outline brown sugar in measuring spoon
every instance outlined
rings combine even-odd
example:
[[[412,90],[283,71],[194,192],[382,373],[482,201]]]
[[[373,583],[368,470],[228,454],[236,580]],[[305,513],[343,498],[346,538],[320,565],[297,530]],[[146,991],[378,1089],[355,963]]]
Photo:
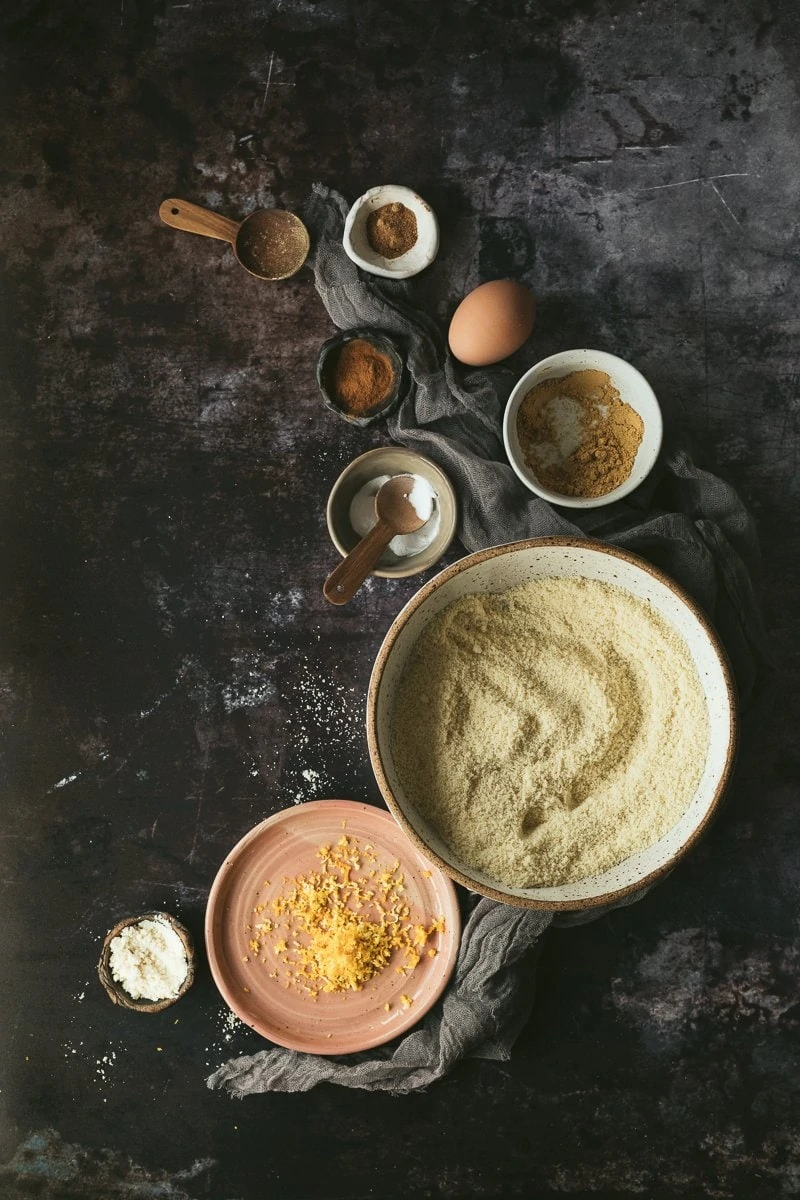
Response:
[[[323,588],[323,594],[329,602],[340,605],[348,602],[353,597],[377,562],[384,550],[395,535],[412,533],[421,528],[428,518],[420,516],[409,498],[415,482],[414,475],[406,474],[393,477],[383,484],[375,498],[375,510],[378,520],[376,524],[334,570],[328,577]]]
[[[289,278],[300,270],[306,259],[310,246],[309,233],[300,218],[287,210],[275,208],[254,211],[240,223],[185,200],[170,198],[163,201],[159,209],[159,215],[166,224],[177,229],[228,242],[232,247],[238,262],[251,274],[258,278],[273,281]]]

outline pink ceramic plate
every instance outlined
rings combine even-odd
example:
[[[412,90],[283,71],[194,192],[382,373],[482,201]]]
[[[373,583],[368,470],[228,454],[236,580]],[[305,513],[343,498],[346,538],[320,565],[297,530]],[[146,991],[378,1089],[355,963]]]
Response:
[[[446,986],[456,962],[461,923],[455,890],[449,879],[421,855],[389,813],[366,804],[345,800],[320,800],[282,811],[255,827],[234,848],[219,871],[210,892],[206,916],[206,946],[213,978],[228,1005],[246,1024],[275,1043],[291,1049],[315,1053],[341,1054],[364,1050],[381,1044],[408,1030],[431,1008]],[[262,940],[262,952],[254,954],[249,946],[252,924],[271,914],[271,902],[288,888],[284,881],[320,868],[319,846],[337,842],[343,833],[374,849],[379,864],[388,868],[399,861],[404,877],[411,924],[428,924],[444,916],[444,932],[432,934],[426,946],[438,951],[432,958],[424,953],[418,966],[405,976],[395,969],[405,959],[401,952],[359,992],[323,993],[314,1001],[296,984],[286,987],[286,969],[272,946],[280,934]],[[265,905],[261,914],[254,914],[255,905]],[[406,1008],[402,997],[412,1000]]]

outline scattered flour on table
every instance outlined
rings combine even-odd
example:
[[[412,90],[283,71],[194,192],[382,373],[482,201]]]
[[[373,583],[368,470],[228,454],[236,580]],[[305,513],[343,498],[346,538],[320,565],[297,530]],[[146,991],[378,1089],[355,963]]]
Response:
[[[120,1044],[116,1047],[109,1041],[94,1060],[93,1071],[93,1081],[103,1103],[107,1103],[107,1098],[103,1093],[115,1083],[114,1070],[120,1058],[125,1059],[128,1052]],[[83,1073],[87,1064],[91,1063],[94,1054],[81,1039],[77,1043],[67,1040],[62,1045],[64,1059],[76,1069]]]
[[[545,578],[501,594],[463,596],[431,620],[417,641],[398,686],[393,717],[393,757],[406,794],[461,860],[514,887],[554,886],[606,870],[662,837],[687,809],[702,774],[708,746],[708,715],[702,687],[685,641],[650,605],[621,588],[592,580]]]
[[[231,1010],[226,1008],[220,1010],[217,1015],[217,1025],[223,1041],[229,1043],[237,1032],[248,1030],[248,1026]]]
[[[323,796],[334,783],[322,763],[332,746],[338,754],[344,755],[359,748],[363,727],[363,695],[354,683],[340,681],[323,671],[319,663],[301,659],[292,678],[287,698],[291,711],[285,722],[293,752],[300,761],[284,769],[283,783],[294,805]]]
[[[275,666],[274,659],[258,652],[249,652],[233,656],[231,661],[232,679],[222,686],[222,697],[225,711],[230,714],[239,709],[261,708],[276,698],[276,688],[272,678]]]
[[[227,1049],[236,1036],[241,1033],[251,1033],[250,1028],[230,1009],[225,1007],[218,1010],[214,1018],[218,1033],[218,1037],[208,1045],[205,1046],[205,1054],[211,1056],[205,1060],[206,1067],[211,1066],[218,1056],[231,1052]]]

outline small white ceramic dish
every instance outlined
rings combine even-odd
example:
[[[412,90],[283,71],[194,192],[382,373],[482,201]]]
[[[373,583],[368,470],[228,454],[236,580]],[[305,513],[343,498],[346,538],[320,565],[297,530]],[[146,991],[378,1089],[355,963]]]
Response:
[[[528,370],[516,384],[508,400],[503,423],[503,435],[506,452],[513,470],[529,489],[552,504],[575,508],[590,508],[608,504],[625,497],[642,483],[655,464],[661,447],[663,428],[661,410],[652,388],[638,370],[625,360],[607,352],[588,349],[577,349],[562,352],[543,359]],[[517,434],[517,413],[526,395],[539,383],[546,379],[559,378],[584,368],[608,373],[622,400],[636,410],[644,424],[644,432],[631,473],[624,483],[601,497],[589,498],[563,495],[544,486],[524,459]]]
[[[346,219],[342,244],[349,257],[362,269],[380,276],[401,279],[416,275],[430,265],[438,253],[439,241],[438,222],[430,206],[417,194],[407,187],[396,185],[384,185],[367,190],[353,205]],[[417,223],[417,241],[410,250],[394,259],[387,259],[375,251],[370,244],[367,235],[367,220],[370,214],[384,205],[400,202],[414,213]]]
[[[495,547],[474,553],[441,571],[403,608],[386,635],[373,669],[368,692],[367,727],[370,757],[379,787],[390,810],[417,846],[449,875],[468,888],[510,905],[543,909],[579,909],[608,904],[650,884],[670,870],[691,849],[711,821],[721,801],[733,767],[737,738],[736,692],[726,657],[705,615],[671,579],[641,558],[603,543],[576,539],[544,538]],[[412,647],[429,621],[453,601],[470,594],[500,593],[542,577],[592,579],[615,585],[648,602],[685,640],[698,672],[708,710],[709,742],[701,779],[685,813],[671,830],[652,845],[602,873],[556,887],[513,888],[458,859],[421,814],[405,792],[394,764],[391,733],[395,692]]]

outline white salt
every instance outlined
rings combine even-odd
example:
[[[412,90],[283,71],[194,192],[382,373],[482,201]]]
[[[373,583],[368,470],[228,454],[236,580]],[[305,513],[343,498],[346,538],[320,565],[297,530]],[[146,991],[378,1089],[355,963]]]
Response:
[[[421,476],[413,475],[413,485],[408,497],[411,504],[420,520],[427,522],[432,514],[436,498],[436,494],[428,481]]]
[[[419,518],[425,521],[424,525],[413,533],[396,535],[389,543],[389,551],[397,557],[407,557],[421,552],[431,544],[439,532],[440,522],[440,513],[437,494],[426,479],[418,475],[413,475],[413,484],[408,498]],[[378,491],[391,477],[387,475],[379,475],[366,483],[356,494],[351,502],[349,513],[350,525],[361,538],[376,524],[375,497]]]

